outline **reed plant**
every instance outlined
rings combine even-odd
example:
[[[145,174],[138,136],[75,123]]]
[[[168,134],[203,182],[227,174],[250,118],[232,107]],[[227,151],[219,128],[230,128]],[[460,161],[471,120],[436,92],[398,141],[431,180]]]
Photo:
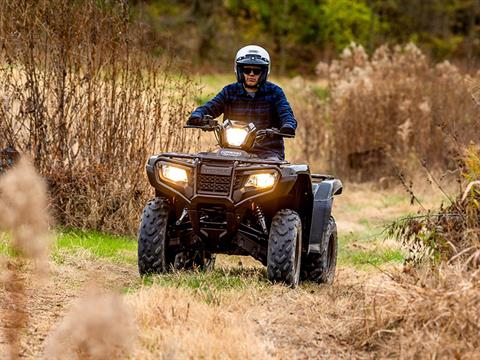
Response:
[[[471,100],[476,93],[472,84],[478,83],[479,74],[469,74],[447,61],[435,65],[413,44],[391,47],[382,45],[369,57],[362,47],[353,44],[344,50],[340,58],[329,64],[319,63],[317,70],[320,77],[327,80],[330,96],[322,110],[317,113],[317,122],[323,121],[329,132],[309,151],[330,147],[329,167],[336,174],[356,181],[375,180],[385,176],[395,176],[400,170],[413,171],[422,163],[428,164],[429,168],[442,171],[455,169],[464,147],[471,143],[479,140],[480,126],[477,103]]]

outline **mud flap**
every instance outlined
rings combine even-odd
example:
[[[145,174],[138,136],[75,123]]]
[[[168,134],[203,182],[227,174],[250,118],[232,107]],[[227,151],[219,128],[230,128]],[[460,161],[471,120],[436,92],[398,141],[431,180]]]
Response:
[[[325,240],[327,235],[326,233],[328,226],[328,222],[331,214],[333,201],[333,196],[342,192],[343,186],[340,180],[336,179],[331,180],[325,180],[320,183],[312,185],[313,197],[313,203],[309,241],[308,252],[318,253],[322,253],[322,246],[325,246],[326,242]]]

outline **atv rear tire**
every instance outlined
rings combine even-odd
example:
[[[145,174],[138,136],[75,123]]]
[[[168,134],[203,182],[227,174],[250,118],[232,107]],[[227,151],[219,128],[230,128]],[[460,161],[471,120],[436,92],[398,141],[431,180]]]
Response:
[[[138,237],[138,264],[140,276],[146,275],[154,273],[159,274],[169,271],[174,262],[174,256],[170,256],[167,250],[167,230],[170,207],[166,199],[160,197],[156,197],[148,202],[143,211]]]
[[[269,237],[267,259],[267,269],[268,279],[273,282],[282,282],[294,288],[298,285],[300,276],[301,262],[301,253],[302,225],[300,217],[295,211],[288,209],[284,209],[277,212],[272,220]]]
[[[326,238],[328,242],[322,246],[321,253],[311,253],[307,255],[302,264],[302,280],[306,280],[321,283],[332,284],[334,280],[335,275],[338,245],[337,229],[334,217],[330,217],[327,230]]]

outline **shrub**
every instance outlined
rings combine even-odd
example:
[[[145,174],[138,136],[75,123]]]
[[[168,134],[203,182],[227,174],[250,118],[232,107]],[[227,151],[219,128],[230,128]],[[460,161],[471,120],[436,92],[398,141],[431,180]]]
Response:
[[[194,84],[175,70],[170,62],[150,56],[148,40],[141,25],[132,20],[128,10],[123,3],[98,2],[93,0],[70,1],[60,0],[33,3],[8,0],[1,4],[0,32],[2,43],[0,54],[0,149],[10,146],[22,152],[31,153],[36,166],[48,180],[53,200],[53,211],[61,224],[131,233],[137,226],[137,217],[151,189],[147,186],[144,165],[149,155],[166,150],[188,150],[197,142],[182,129],[187,113],[193,106]]]
[[[480,148],[471,146],[465,153],[463,175],[468,184],[464,193],[457,196],[449,206],[442,206],[436,211],[399,220],[392,224],[389,230],[390,235],[395,236],[411,253],[410,259],[417,263],[432,259],[436,265],[442,262],[456,262],[465,263],[470,267],[477,268],[480,264],[480,157]]]

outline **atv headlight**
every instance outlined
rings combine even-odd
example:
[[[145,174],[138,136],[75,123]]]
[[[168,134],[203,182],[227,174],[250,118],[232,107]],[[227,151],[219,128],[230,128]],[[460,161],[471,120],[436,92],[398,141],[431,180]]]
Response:
[[[276,172],[272,172],[274,173],[262,173],[250,175],[245,184],[245,187],[252,187],[265,189],[266,188],[272,187],[275,183],[277,179],[278,175]]]
[[[165,164],[164,163],[161,167],[161,175],[164,179],[177,183],[183,182],[186,183],[188,182],[188,178],[187,171],[183,168]]]
[[[242,145],[245,141],[246,138],[249,133],[248,129],[244,128],[230,127],[225,130],[226,132],[226,138],[227,142],[229,145],[238,147]]]

